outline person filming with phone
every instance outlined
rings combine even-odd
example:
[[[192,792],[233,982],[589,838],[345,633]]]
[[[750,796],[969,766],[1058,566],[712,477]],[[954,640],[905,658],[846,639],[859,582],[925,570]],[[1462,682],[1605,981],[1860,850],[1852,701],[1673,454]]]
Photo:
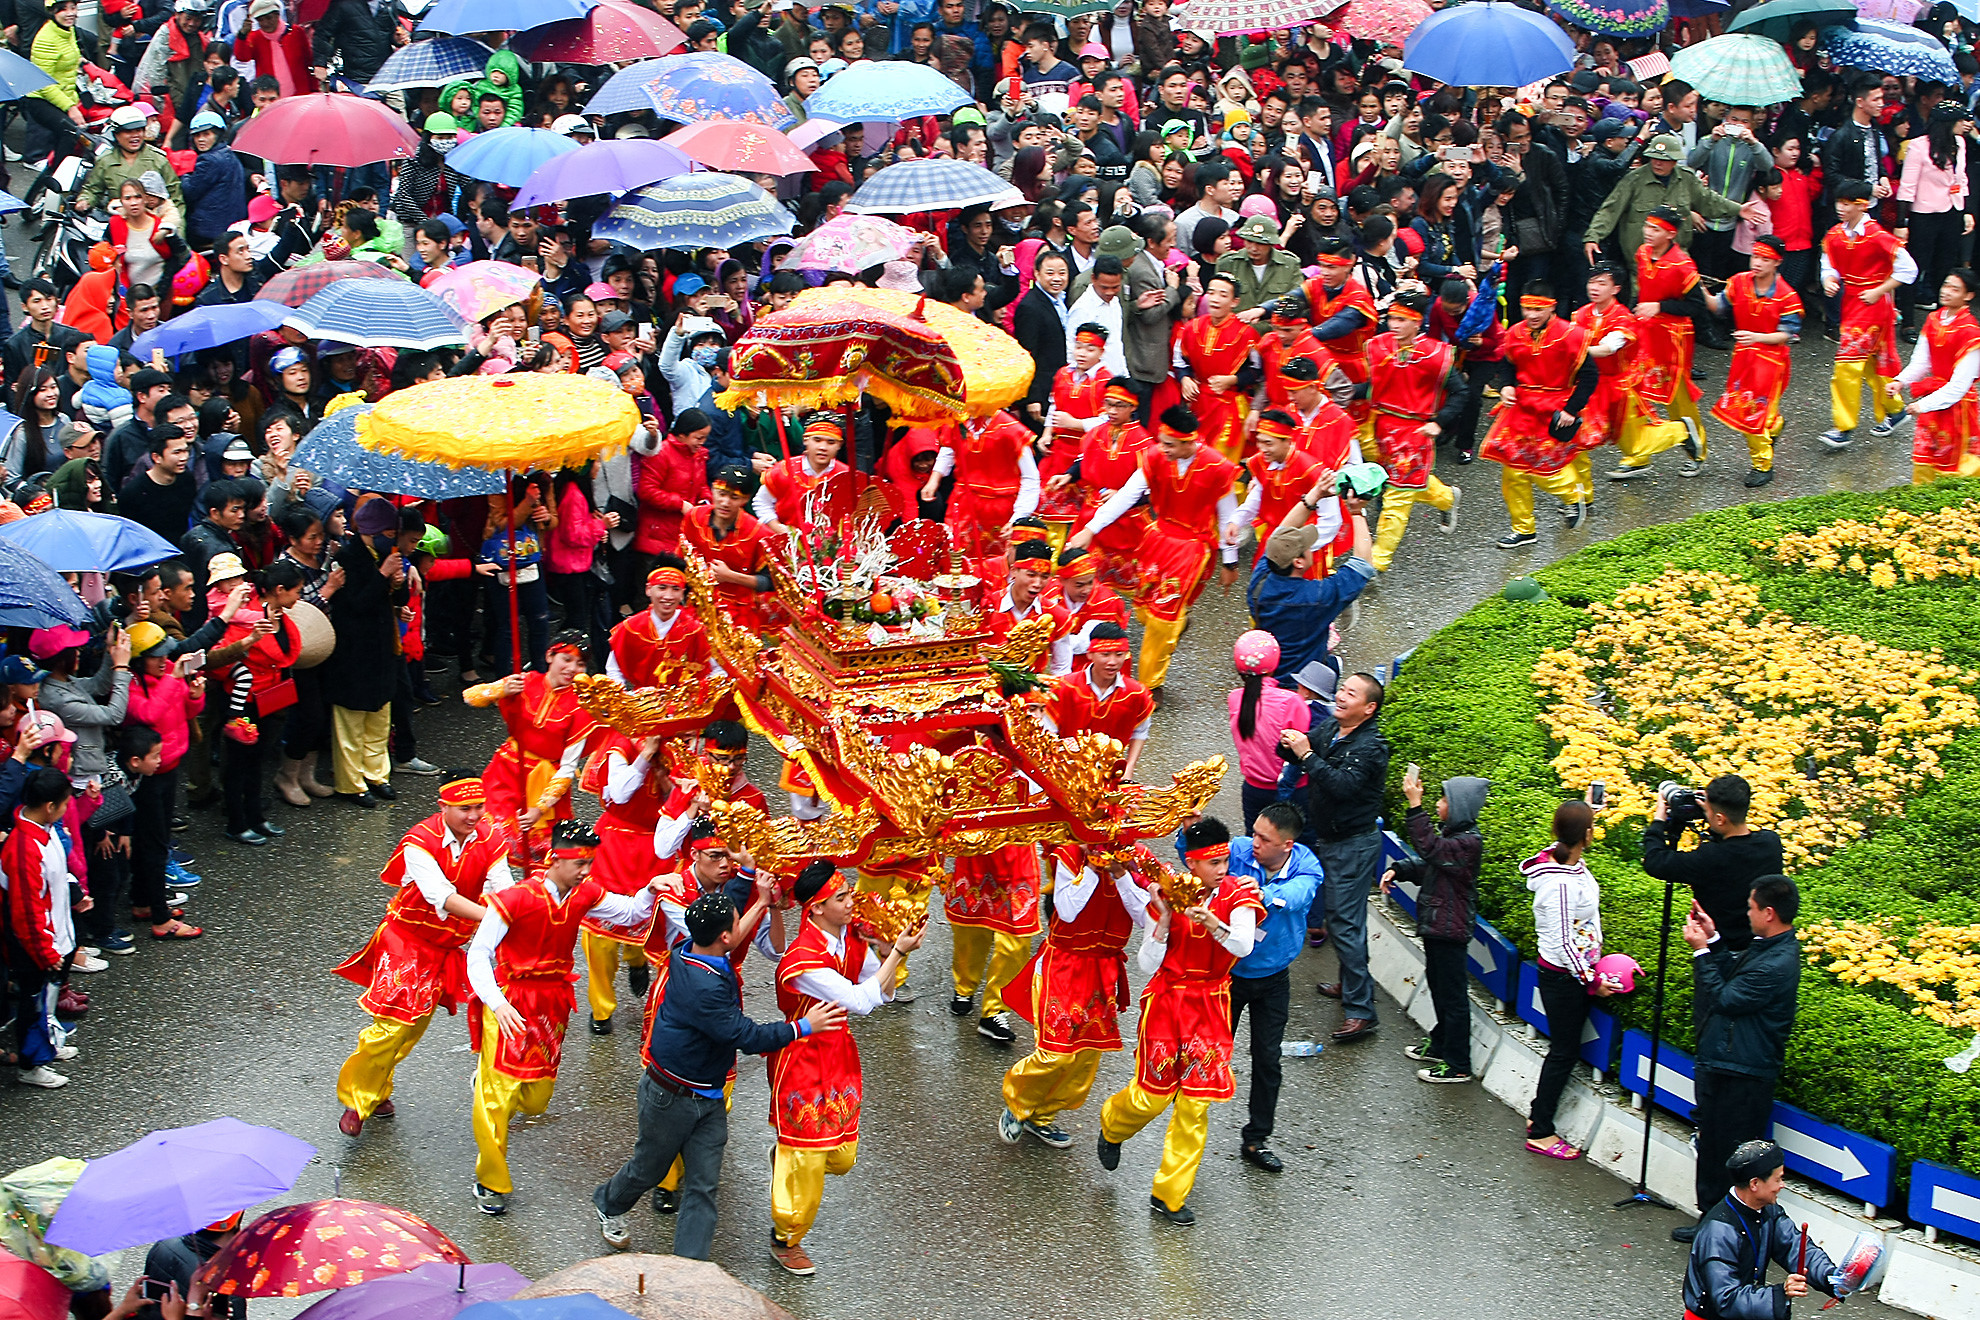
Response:
[[[1716,955],[1745,949],[1754,937],[1747,920],[1747,896],[1757,878],[1784,872],[1784,856],[1780,837],[1775,831],[1750,829],[1747,820],[1752,794],[1750,783],[1739,775],[1725,775],[1712,779],[1702,793],[1670,782],[1660,787],[1651,821],[1646,826],[1642,841],[1643,869],[1652,877],[1689,888],[1717,931],[1710,950]],[[1685,829],[1702,824],[1706,833],[1695,849],[1677,851]]]

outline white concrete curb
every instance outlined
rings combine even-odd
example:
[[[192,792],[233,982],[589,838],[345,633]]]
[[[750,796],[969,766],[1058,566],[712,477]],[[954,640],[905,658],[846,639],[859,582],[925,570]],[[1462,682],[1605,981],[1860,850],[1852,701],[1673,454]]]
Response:
[[[1795,1220],[1810,1223],[1810,1235],[1830,1254],[1840,1256],[1860,1232],[1881,1233],[1889,1263],[1876,1295],[1884,1304],[1939,1320],[1980,1320],[1980,1251],[1939,1236],[1937,1241],[1893,1218],[1865,1219],[1860,1204],[1791,1176],[1781,1204]],[[1600,1081],[1579,1063],[1562,1100],[1557,1123],[1561,1135],[1586,1151],[1585,1161],[1633,1185],[1641,1156],[1644,1123],[1634,1097],[1612,1081]],[[1485,1090],[1521,1114],[1531,1105],[1545,1048],[1544,1038],[1515,1016],[1501,1012],[1474,980],[1470,985],[1474,1068]],[[1427,1029],[1435,1016],[1423,979],[1424,957],[1407,915],[1378,897],[1371,898],[1368,925],[1370,974],[1420,1028]],[[1659,1110],[1653,1116],[1648,1181],[1651,1190],[1683,1209],[1692,1205],[1695,1160],[1689,1146],[1690,1126]]]

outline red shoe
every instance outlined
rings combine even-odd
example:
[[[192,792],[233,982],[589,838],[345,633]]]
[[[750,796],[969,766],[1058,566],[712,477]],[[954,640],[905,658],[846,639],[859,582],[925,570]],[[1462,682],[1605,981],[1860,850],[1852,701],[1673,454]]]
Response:
[[[58,1016],[76,1018],[86,1015],[89,1010],[89,1000],[87,995],[70,987],[65,986],[58,997],[56,1009]]]
[[[379,1103],[374,1110],[373,1117],[392,1117],[397,1113],[392,1099],[388,1098]]]
[[[344,1135],[354,1138],[361,1134],[364,1120],[355,1109],[346,1108],[340,1118],[338,1126]]]

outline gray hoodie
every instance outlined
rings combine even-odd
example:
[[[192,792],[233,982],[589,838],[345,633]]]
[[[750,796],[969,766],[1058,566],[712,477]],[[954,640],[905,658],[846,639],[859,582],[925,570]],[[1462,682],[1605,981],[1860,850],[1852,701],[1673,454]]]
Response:
[[[1491,783],[1487,779],[1469,776],[1461,776],[1443,781],[1443,795],[1449,804],[1448,820],[1444,823],[1443,830],[1445,834],[1454,834],[1474,827],[1485,801]]]

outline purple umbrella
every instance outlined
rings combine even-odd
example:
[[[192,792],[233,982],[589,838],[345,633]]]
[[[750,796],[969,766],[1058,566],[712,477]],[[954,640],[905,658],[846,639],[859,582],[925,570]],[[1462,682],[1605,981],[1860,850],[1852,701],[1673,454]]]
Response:
[[[384,1276],[332,1293],[299,1314],[295,1320],[451,1320],[462,1308],[479,1302],[508,1300],[531,1282],[510,1266],[500,1263],[454,1265],[436,1261],[405,1272]]]
[[[525,182],[511,204],[518,209],[599,194],[616,194],[692,171],[694,163],[676,148],[652,139],[628,139],[596,142],[554,157],[540,165]]]
[[[113,1154],[89,1162],[51,1221],[44,1240],[91,1256],[190,1233],[291,1188],[303,1167],[317,1154],[314,1146],[279,1130],[223,1118],[194,1126],[155,1132]]]

